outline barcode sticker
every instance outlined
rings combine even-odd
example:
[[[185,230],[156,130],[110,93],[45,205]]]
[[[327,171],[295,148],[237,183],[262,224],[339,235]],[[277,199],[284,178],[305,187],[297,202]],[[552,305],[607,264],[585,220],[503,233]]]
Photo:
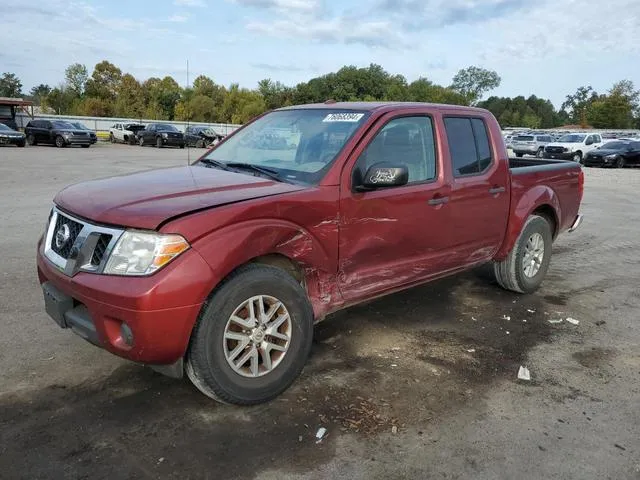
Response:
[[[323,120],[323,122],[358,122],[363,118],[364,114],[362,113],[333,113],[327,115]]]

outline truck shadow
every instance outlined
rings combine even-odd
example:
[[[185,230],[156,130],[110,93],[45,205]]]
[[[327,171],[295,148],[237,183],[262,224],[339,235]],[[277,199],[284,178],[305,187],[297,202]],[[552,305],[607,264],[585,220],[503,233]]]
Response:
[[[198,393],[187,381],[174,381],[132,364],[117,368],[111,375],[76,386],[51,385],[41,390],[0,396],[0,427],[3,433],[0,454],[8,478],[144,478],[148,477],[213,478],[252,478],[271,469],[284,473],[303,473],[329,461],[334,456],[337,437],[354,434],[364,438],[409,429],[428,428],[433,419],[466,407],[482,408],[483,396],[496,380],[515,379],[518,366],[526,361],[527,352],[534,346],[552,338],[542,295],[519,296],[505,292],[486,281],[486,272],[479,270],[393,295],[338,313],[317,325],[312,356],[301,378],[283,395],[269,404],[248,408],[219,405]],[[330,434],[321,444],[315,444],[316,430],[323,425]]]

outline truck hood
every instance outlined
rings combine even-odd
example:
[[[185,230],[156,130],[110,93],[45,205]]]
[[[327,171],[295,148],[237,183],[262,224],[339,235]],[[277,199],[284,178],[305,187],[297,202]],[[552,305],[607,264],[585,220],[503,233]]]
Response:
[[[145,229],[156,229],[162,223],[168,219],[195,211],[251,199],[303,190],[303,186],[277,182],[261,177],[199,166],[190,166],[155,170],[85,182],[69,186],[56,195],[54,202],[58,207],[70,213],[97,223]]]
[[[553,142],[548,144],[547,143],[546,147],[561,147],[570,149],[574,148],[579,147],[583,144],[579,143],[569,143],[557,142]]]

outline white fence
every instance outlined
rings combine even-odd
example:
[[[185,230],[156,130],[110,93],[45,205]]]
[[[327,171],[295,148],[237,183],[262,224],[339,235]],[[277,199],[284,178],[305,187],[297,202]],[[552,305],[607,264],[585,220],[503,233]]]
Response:
[[[133,123],[135,122],[144,124],[153,123],[164,123],[171,124],[182,131],[184,131],[187,125],[202,125],[210,127],[219,134],[226,135],[240,127],[240,125],[230,124],[212,123],[173,121],[143,119],[139,119],[108,117],[95,117],[73,116],[46,114],[36,114],[33,119],[40,120],[55,120],[71,122],[81,122],[87,127],[97,132],[99,136],[104,137],[108,135],[109,130],[114,123]],[[16,121],[18,128],[24,128],[32,118],[23,113],[16,113]]]

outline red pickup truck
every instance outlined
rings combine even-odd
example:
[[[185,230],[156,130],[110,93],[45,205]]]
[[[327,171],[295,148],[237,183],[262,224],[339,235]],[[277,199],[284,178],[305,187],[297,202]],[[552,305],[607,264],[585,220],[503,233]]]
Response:
[[[339,309],[493,261],[496,279],[503,288],[526,294],[537,289],[547,272],[556,235],[579,227],[583,180],[581,166],[573,162],[508,158],[497,121],[486,109],[414,103],[330,103],[290,107],[266,113],[232,134],[191,165],[85,182],[65,188],[56,196],[46,231],[38,243],[37,266],[47,312],[60,326],[121,357],[149,365],[169,375],[181,377],[185,371],[196,387],[208,396],[228,403],[251,404],[267,401],[284,391],[300,373],[310,352],[314,323]]]

